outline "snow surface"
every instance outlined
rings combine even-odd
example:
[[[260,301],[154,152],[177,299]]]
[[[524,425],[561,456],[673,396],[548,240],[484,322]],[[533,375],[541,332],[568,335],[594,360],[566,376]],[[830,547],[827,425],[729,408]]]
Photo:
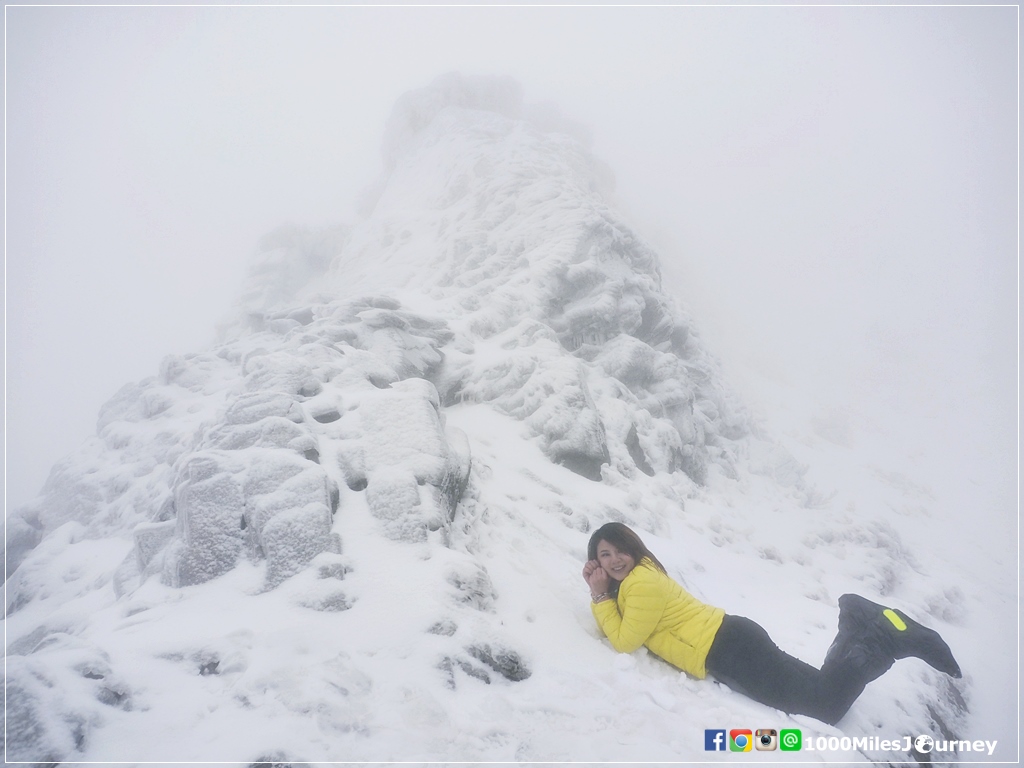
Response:
[[[609,205],[612,177],[550,112],[537,120],[511,81],[447,77],[400,100],[385,137],[386,172],[360,221],[324,232],[282,229],[265,238],[237,309],[212,350],[166,359],[155,377],[124,387],[100,412],[96,436],[56,466],[39,497],[7,519],[7,760],[116,763],[415,761],[724,761],[732,755],[704,752],[704,728],[800,727],[806,743],[817,735],[1001,739],[995,759],[1015,756],[1016,734],[990,731],[970,713],[980,690],[986,717],[1013,682],[994,680],[1013,647],[1015,593],[1000,562],[968,579],[937,540],[952,536],[936,491],[900,471],[899,446],[852,445],[842,413],[794,439],[751,415],[729,388],[691,321],[663,289],[657,256]],[[617,655],[593,622],[581,569],[589,531],[610,519],[634,525],[675,578],[701,599],[761,622],[782,648],[817,665],[835,634],[837,597],[851,591],[898,607],[946,635],[966,674],[956,682],[911,658],[869,686],[838,727],[768,709],[710,680],[696,681],[645,652]],[[910,753],[822,753],[813,748],[783,756],[788,761],[917,764]],[[1002,550],[965,555],[973,564]]]

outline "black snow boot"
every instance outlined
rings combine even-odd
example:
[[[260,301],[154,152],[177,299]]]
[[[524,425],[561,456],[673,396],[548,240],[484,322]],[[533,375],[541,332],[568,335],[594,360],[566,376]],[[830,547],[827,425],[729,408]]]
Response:
[[[839,632],[826,657],[825,663],[847,659],[856,660],[865,673],[867,683],[886,671],[896,659],[911,657],[920,658],[934,668],[955,678],[963,677],[961,671],[948,646],[938,633],[916,622],[900,611],[882,606],[857,595],[845,594],[839,598]]]
[[[878,678],[894,664],[895,658],[889,643],[867,629],[871,624],[871,615],[859,605],[844,600],[855,595],[843,595],[839,601],[840,611],[837,635],[828,650],[821,671],[833,676],[843,674],[859,680],[862,686]]]

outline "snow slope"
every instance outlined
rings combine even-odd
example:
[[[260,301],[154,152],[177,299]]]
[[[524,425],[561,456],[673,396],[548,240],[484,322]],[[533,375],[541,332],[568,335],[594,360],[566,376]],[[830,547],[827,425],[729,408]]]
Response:
[[[617,656],[594,625],[581,572],[588,531],[611,519],[635,526],[673,575],[698,597],[763,623],[781,648],[819,664],[834,634],[837,597],[850,590],[899,607],[957,640],[971,637],[973,617],[961,574],[943,568],[891,509],[922,493],[879,463],[876,504],[865,510],[835,489],[860,480],[815,475],[732,395],[692,322],[663,288],[657,256],[609,205],[612,177],[557,115],[530,109],[512,81],[447,76],[399,101],[385,137],[386,171],[354,225],[321,232],[282,228],[263,241],[236,311],[213,349],[165,360],[157,376],[125,387],[100,413],[96,436],[56,466],[38,499],[7,518],[7,759],[88,762],[564,761],[704,761],[730,758],[703,750],[704,728],[801,727],[805,743],[817,736],[982,738],[969,717],[976,677],[953,682],[916,660],[903,661],[869,688],[838,728],[769,710],[709,680],[695,681],[645,652]],[[811,746],[793,761],[916,763],[907,751],[823,753]]]

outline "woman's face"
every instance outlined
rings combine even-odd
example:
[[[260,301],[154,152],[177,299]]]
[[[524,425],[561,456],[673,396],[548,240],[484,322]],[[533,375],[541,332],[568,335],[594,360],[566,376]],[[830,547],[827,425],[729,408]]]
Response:
[[[636,565],[635,559],[627,553],[619,550],[612,544],[602,539],[597,544],[597,558],[599,563],[612,579],[621,582]]]

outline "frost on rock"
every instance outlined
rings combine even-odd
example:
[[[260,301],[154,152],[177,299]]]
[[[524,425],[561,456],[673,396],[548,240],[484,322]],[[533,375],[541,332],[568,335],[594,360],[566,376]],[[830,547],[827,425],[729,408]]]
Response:
[[[163,563],[164,580],[175,586],[198,584],[217,577],[232,569],[244,554],[254,561],[266,560],[266,585],[273,587],[305,567],[317,554],[337,548],[332,532],[332,515],[337,506],[333,482],[309,453],[318,444],[311,433],[286,417],[291,414],[301,420],[302,412],[295,401],[287,398],[242,396],[227,409],[225,422],[210,431],[205,442],[218,448],[194,453],[182,462],[173,495],[178,524]],[[136,530],[136,550],[140,565],[152,560],[153,541],[167,534],[163,528],[158,535],[149,525]]]
[[[5,756],[8,761],[21,762],[58,763],[83,741],[81,720],[60,713],[60,693],[54,690],[53,682],[36,674],[20,660],[8,658],[5,679]]]
[[[259,538],[268,562],[267,581],[272,587],[302,569],[317,555],[329,550],[333,542],[330,537],[331,519],[329,509],[324,504],[314,503],[301,508],[287,508],[266,522],[260,531]]]
[[[6,571],[5,578],[11,576],[31,550],[39,544],[43,535],[42,525],[37,516],[37,512],[30,507],[26,507],[14,511],[6,520]]]
[[[242,552],[243,536],[239,526],[244,506],[241,484],[214,456],[196,456],[184,467],[184,476],[175,490],[175,503],[179,522],[178,533],[184,544],[176,561],[168,566],[170,582],[177,586],[202,583],[222,574],[234,566]]]
[[[115,674],[105,653],[89,643],[64,633],[43,631],[9,647],[5,665],[5,724],[4,745],[6,761],[40,764],[59,761],[88,747],[93,731],[103,724],[106,715],[112,710],[132,710],[131,690]]]
[[[372,514],[382,522],[386,533],[391,539],[424,540],[428,531],[444,529],[450,522],[467,483],[470,469],[468,446],[463,433],[453,430],[453,439],[449,442],[441,419],[437,391],[430,382],[420,379],[408,379],[364,398],[358,411],[359,426],[355,427],[366,483],[366,500]]]
[[[670,472],[681,469],[697,483],[705,482],[708,463],[732,464],[729,442],[748,433],[747,416],[720,385],[715,364],[701,346],[689,320],[663,291],[656,254],[603,201],[604,179],[600,166],[570,134],[540,131],[523,118],[516,90],[502,83],[448,78],[400,102],[391,121],[387,182],[367,220],[355,227],[330,279],[342,286],[342,265],[356,272],[373,264],[403,263],[409,274],[403,280],[450,304],[463,334],[448,351],[436,379],[443,403],[485,401],[525,422],[551,460],[597,481],[615,454],[632,455],[623,445],[608,445],[609,433],[629,435],[629,427],[612,429],[604,417],[614,407],[600,400],[629,397],[633,424],[657,420],[640,441],[661,460],[644,457],[648,469]],[[610,377],[622,385],[599,395],[592,381]]]

